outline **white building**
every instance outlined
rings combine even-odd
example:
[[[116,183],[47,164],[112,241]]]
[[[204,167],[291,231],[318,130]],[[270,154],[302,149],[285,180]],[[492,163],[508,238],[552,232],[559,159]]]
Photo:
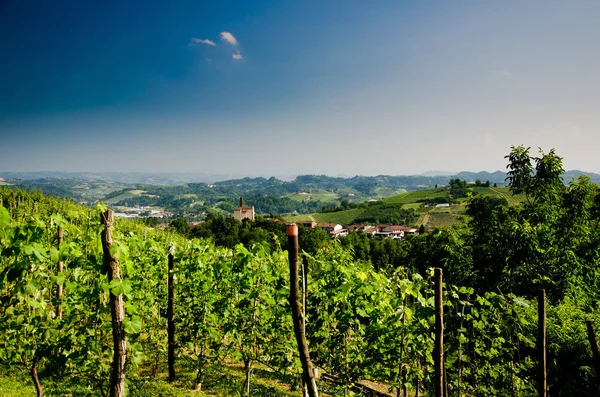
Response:
[[[233,216],[236,220],[242,221],[246,219],[254,220],[255,217],[254,208],[253,206],[244,206],[243,198],[240,198],[240,207],[234,209]]]

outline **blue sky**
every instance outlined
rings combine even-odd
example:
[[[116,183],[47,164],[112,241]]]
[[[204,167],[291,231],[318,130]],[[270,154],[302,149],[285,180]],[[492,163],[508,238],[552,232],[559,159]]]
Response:
[[[431,170],[502,170],[511,144],[556,149],[567,167],[599,172],[600,116],[600,27],[600,1],[349,1],[250,1],[128,2],[4,0],[0,8],[0,171],[172,171],[266,175],[321,173],[333,175],[411,174]]]

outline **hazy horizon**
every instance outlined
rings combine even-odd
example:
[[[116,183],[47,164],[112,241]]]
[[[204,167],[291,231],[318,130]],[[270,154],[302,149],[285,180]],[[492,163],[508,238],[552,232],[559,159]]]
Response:
[[[600,55],[595,49],[600,39],[597,23],[600,2],[520,1],[344,2],[344,6],[314,1],[218,2],[181,1],[178,5],[155,2],[132,2],[109,6],[84,2],[38,3],[27,0],[0,5],[0,91],[0,171],[9,172],[145,172],[256,175],[418,175],[434,170],[504,171],[511,145],[532,146],[532,154],[553,148],[564,160],[564,168],[599,173],[600,121]]]

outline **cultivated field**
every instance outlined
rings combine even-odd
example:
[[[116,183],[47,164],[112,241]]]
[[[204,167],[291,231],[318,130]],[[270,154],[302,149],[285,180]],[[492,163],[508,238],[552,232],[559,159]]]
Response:
[[[403,209],[412,209],[418,212],[419,217],[414,226],[419,226],[425,219],[425,215],[429,215],[426,226],[431,227],[447,226],[457,222],[465,222],[465,212],[471,197],[457,199],[457,204],[447,207],[423,206],[425,200],[448,197],[448,187],[443,187],[402,193],[382,199],[377,204],[373,204],[373,209],[378,205],[387,205],[394,204]],[[323,213],[317,213],[288,217],[284,218],[289,221],[296,221],[312,219],[318,222],[337,223],[344,225],[354,224],[356,219],[366,214],[369,208],[360,208],[342,211]],[[524,199],[522,195],[513,196],[507,187],[481,187],[469,186],[470,191],[475,195],[502,198],[506,200],[510,206],[517,205]]]

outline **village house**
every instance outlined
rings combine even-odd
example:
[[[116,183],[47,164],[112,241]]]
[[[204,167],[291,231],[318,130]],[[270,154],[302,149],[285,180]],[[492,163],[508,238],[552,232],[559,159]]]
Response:
[[[401,226],[391,225],[381,225],[376,233],[374,233],[375,237],[384,238],[389,238],[400,239],[404,237],[405,233],[405,227]]]
[[[320,223],[316,225],[323,230],[328,232],[330,233],[335,232],[339,230],[343,229],[343,226],[339,224],[331,223]]]
[[[362,230],[364,233],[374,235],[378,230],[378,226],[366,225]]]
[[[297,221],[296,224],[304,226],[304,227],[313,229],[317,226],[317,222],[313,220],[304,220],[302,221]]]
[[[254,220],[255,218],[254,206],[244,206],[244,202],[242,197],[240,197],[240,207],[234,209],[233,213],[233,217],[237,220],[242,221],[245,219]]]
[[[342,225],[334,223],[318,223],[312,220],[303,220],[295,222],[297,225],[301,225],[307,228],[319,228],[327,232],[332,236],[346,236],[350,232],[362,232],[366,234],[369,234],[377,238],[383,238],[402,239],[409,234],[419,234],[419,229],[407,226],[397,225],[374,225],[356,224],[345,227]],[[432,229],[428,229],[430,232]]]
[[[329,232],[329,234],[335,237],[336,236],[347,236],[348,234],[348,229],[344,228],[340,228],[342,229],[339,229]]]

